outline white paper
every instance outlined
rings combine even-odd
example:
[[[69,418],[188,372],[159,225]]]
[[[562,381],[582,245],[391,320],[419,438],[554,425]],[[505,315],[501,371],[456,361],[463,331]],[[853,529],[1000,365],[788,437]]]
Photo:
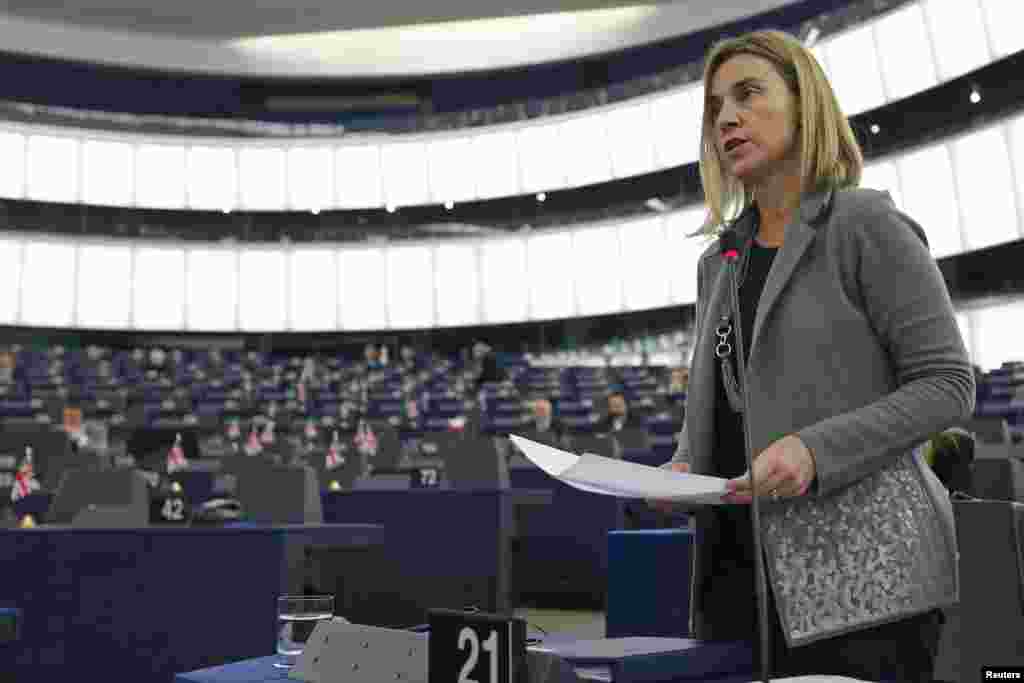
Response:
[[[549,475],[575,488],[590,492],[624,498],[664,499],[682,503],[701,504],[725,504],[722,498],[726,491],[727,479],[679,472],[585,453],[580,456],[512,434],[510,439],[528,459]]]

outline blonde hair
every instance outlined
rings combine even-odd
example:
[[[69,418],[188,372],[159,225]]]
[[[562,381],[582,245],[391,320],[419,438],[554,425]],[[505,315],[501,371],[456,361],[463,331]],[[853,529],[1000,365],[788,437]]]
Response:
[[[736,55],[747,54],[763,58],[771,62],[797,100],[799,147],[801,151],[801,172],[803,192],[827,188],[855,187],[859,185],[863,167],[863,155],[849,122],[842,112],[830,83],[812,52],[795,38],[781,31],[763,30],[748,33],[718,42],[711,49],[705,63],[703,78],[705,97],[702,122],[699,164],[707,211],[706,219],[699,233],[714,236],[753,202],[753,190],[725,172],[717,152],[715,124],[708,107],[712,79],[720,66]]]

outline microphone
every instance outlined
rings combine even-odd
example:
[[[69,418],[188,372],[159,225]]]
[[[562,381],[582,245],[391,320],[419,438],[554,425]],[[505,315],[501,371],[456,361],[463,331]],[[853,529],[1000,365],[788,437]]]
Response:
[[[730,227],[721,234],[719,243],[722,256],[726,264],[730,286],[730,294],[737,363],[737,379],[743,403],[742,421],[745,441],[745,453],[753,491],[755,486],[753,466],[753,457],[749,421],[750,405],[747,388],[741,312],[739,302],[738,266],[741,246],[739,234]],[[771,679],[771,633],[769,629],[767,590],[760,525],[759,496],[753,495],[751,505],[751,516],[754,548],[755,588],[758,610],[758,627],[761,650],[761,682],[768,683]]]

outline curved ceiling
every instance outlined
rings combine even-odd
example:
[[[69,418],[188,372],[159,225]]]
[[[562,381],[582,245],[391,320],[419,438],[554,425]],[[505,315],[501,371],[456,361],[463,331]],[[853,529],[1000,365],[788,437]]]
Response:
[[[124,0],[80,0],[69,4],[46,0],[0,2],[0,42],[5,52],[136,68],[263,77],[370,78],[429,75],[510,68],[606,53],[681,36],[797,3],[792,0],[676,0],[672,2],[644,2],[616,0],[520,0],[513,9],[499,0],[433,0],[429,3],[386,0],[364,3],[332,3],[325,0],[295,0],[286,8],[266,0],[233,1],[177,0],[173,3],[131,3]]]

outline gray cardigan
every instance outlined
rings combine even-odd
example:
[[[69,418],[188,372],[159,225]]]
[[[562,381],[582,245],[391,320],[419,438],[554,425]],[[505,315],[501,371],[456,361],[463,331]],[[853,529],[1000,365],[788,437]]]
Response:
[[[810,495],[765,505],[761,523],[768,569],[788,643],[796,645],[956,603],[958,596],[957,550],[951,503],[944,489],[921,457],[918,448],[927,438],[972,415],[975,399],[974,377],[944,281],[928,250],[922,227],[895,208],[888,194],[869,189],[842,189],[806,194],[774,261],[757,308],[747,370],[753,453],[757,454],[785,435],[796,433],[816,457],[817,478]],[[714,432],[715,385],[714,328],[720,315],[729,311],[728,283],[716,240],[699,259],[695,344],[684,424],[673,461],[689,462],[692,473],[711,473]],[[711,637],[702,612],[701,589],[711,568],[711,548],[701,546],[702,531],[712,522],[709,509],[695,510],[696,539],[691,590],[691,629],[698,638]],[[753,207],[733,223],[743,239],[753,233]]]

